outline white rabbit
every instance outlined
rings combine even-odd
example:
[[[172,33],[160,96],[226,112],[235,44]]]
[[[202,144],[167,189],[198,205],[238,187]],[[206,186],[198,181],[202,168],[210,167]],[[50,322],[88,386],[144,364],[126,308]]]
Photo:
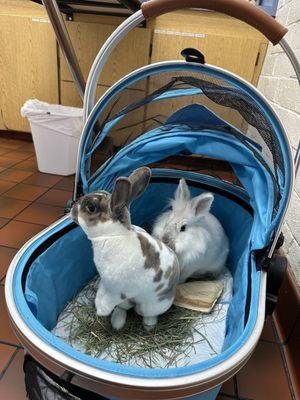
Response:
[[[108,316],[113,311],[111,318],[112,326],[116,329],[121,329],[126,321],[126,310],[133,307],[137,313],[143,317],[143,323],[147,331],[156,325],[157,316],[167,311],[173,302],[180,273],[177,257],[171,249],[160,241],[152,237],[142,229],[131,225],[129,206],[132,200],[142,194],[148,185],[152,173],[149,168],[143,167],[134,171],[128,178],[124,177],[117,179],[111,196],[107,191],[100,191],[86,195],[80,199],[73,207],[71,211],[71,218],[80,225],[92,243],[94,255],[94,261],[101,278],[95,301],[97,314],[101,316]]]
[[[229,241],[219,221],[209,212],[214,198],[213,194],[207,192],[193,198],[191,198],[189,189],[184,179],[181,179],[174,197],[171,202],[171,210],[164,213],[159,216],[154,225],[152,232],[153,236],[161,240],[175,251],[177,255],[181,272],[180,275],[180,283],[185,282],[190,276],[199,277],[209,273],[215,275],[219,274],[225,265],[229,250]]]

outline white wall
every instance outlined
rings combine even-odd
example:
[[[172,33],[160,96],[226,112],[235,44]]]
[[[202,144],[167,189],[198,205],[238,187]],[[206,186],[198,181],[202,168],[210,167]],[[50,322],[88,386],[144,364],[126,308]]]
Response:
[[[294,72],[288,59],[278,46],[270,46],[267,55],[258,87],[261,92],[264,93],[271,103],[282,122],[288,133],[293,150],[293,154],[295,154],[300,138],[300,89]],[[300,286],[300,170],[296,179],[295,188],[288,213],[283,230],[285,238],[284,250],[294,271]],[[295,51],[299,60],[300,58],[300,0],[280,0],[277,15],[277,19],[289,29],[286,39]]]

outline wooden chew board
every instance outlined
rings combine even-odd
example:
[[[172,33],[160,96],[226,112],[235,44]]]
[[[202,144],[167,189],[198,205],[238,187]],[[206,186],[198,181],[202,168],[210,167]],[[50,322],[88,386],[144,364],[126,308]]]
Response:
[[[192,281],[177,286],[176,294],[174,302],[175,305],[189,309],[206,313],[210,313],[223,290],[223,283],[216,281]]]

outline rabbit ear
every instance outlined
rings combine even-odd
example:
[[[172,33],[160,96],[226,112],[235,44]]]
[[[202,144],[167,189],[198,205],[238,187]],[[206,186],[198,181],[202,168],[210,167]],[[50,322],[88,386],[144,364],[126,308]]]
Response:
[[[174,200],[175,198],[175,202],[185,202],[189,200],[190,198],[190,192],[185,180],[184,178],[180,179],[179,184],[176,190]]]
[[[212,193],[206,192],[208,193],[204,193],[196,197],[191,200],[191,205],[195,212],[195,215],[201,214],[207,212],[209,212],[214,199],[214,197]]]
[[[111,196],[111,200],[110,203],[111,209],[114,215],[119,219],[122,210],[129,205],[131,198],[131,183],[129,179],[125,177],[122,177],[117,179]]]
[[[138,197],[144,192],[148,185],[151,177],[151,170],[147,167],[142,167],[137,169],[136,169],[128,178],[131,184],[131,200]]]

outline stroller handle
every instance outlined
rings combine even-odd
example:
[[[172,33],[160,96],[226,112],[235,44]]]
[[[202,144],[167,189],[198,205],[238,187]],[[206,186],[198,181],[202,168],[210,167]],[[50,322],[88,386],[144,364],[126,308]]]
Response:
[[[177,9],[190,7],[197,8],[204,8],[221,12],[228,15],[235,17],[247,23],[262,32],[274,45],[278,43],[282,48],[290,60],[296,73],[299,82],[300,84],[300,64],[294,52],[289,45],[284,37],[288,30],[265,12],[259,8],[245,0],[149,0],[141,5],[141,9],[129,17],[120,25],[117,28],[106,41],[103,45],[95,59],[92,66],[88,77],[84,95],[83,114],[83,121],[86,122],[91,111],[94,105],[95,96],[98,79],[108,58],[114,49],[125,35],[136,27],[146,19]]]
[[[149,0],[141,5],[141,9],[145,19],[150,19],[175,10],[187,8],[201,8],[216,11],[236,18],[255,28],[267,37],[270,42],[274,45],[278,44],[288,31],[288,29],[286,28],[264,11],[245,0]]]

